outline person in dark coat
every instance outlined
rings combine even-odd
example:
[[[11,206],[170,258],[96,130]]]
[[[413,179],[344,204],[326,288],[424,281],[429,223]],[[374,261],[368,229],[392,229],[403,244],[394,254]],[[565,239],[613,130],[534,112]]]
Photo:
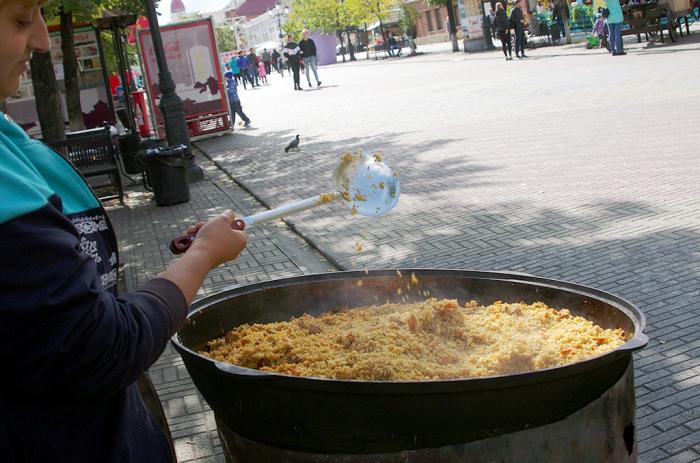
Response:
[[[289,34],[287,37],[288,41],[283,51],[283,55],[287,58],[288,64],[293,74],[294,90],[302,90],[300,83],[300,62],[301,50],[298,44],[293,39],[293,35]]]
[[[277,49],[273,49],[271,57],[272,57],[272,64],[279,74],[283,76],[283,67],[281,61],[281,55],[278,51]]]
[[[506,11],[501,2],[497,2],[496,5],[496,9],[494,23],[498,39],[501,41],[503,52],[507,61],[512,59],[512,50],[510,28],[510,23]]]
[[[259,59],[255,53],[255,48],[250,48],[248,56],[248,74],[251,80],[251,84],[255,87],[256,86],[260,86],[259,79],[258,69],[259,63]]]
[[[525,51],[526,36],[525,35],[525,18],[521,6],[520,7],[522,0],[517,0],[514,8],[511,10],[510,21],[513,27],[515,34],[515,47],[516,57],[521,58],[526,58]]]
[[[266,70],[266,74],[270,74],[271,70],[271,60],[272,58],[270,52],[268,52],[267,48],[264,48],[261,58],[261,59],[264,64]]]
[[[564,18],[561,4],[559,0],[554,0],[554,4],[552,12],[552,20],[558,25],[560,32],[561,37],[565,37]]]
[[[190,227],[187,233],[198,234],[188,251],[134,291],[119,294],[118,287],[120,266],[118,244],[109,215],[84,178],[66,159],[38,140],[34,140],[5,114],[0,113],[0,238],[0,363],[3,367],[3,379],[0,383],[0,462],[105,463],[139,462],[166,463],[174,462],[167,436],[145,404],[137,382],[162,354],[172,335],[184,325],[189,306],[210,270],[237,256],[246,245],[246,234],[230,229],[236,217],[228,210],[210,220]],[[0,103],[15,94],[33,53],[50,51],[49,35],[41,11],[44,1],[2,0],[0,7]]]

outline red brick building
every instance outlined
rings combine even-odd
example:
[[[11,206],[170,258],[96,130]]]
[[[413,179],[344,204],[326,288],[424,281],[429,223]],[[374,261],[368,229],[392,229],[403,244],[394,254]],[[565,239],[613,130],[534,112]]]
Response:
[[[422,44],[448,41],[447,20],[448,16],[446,7],[438,7],[430,6],[422,0],[418,0],[409,3],[420,15],[416,23],[417,29],[417,36],[416,43]],[[455,6],[456,25],[458,38],[461,40],[462,35],[457,8]]]

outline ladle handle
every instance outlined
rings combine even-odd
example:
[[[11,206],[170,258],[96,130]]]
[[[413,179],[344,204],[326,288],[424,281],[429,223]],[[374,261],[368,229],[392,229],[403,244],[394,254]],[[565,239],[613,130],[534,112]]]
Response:
[[[234,220],[232,225],[232,229],[237,230],[243,230],[247,227],[259,225],[318,206],[337,200],[341,196],[337,193],[326,193],[284,205],[246,217]],[[197,233],[182,235],[172,240],[170,244],[170,249],[172,253],[178,255],[188,250]]]
[[[171,240],[169,247],[171,252],[176,255],[183,254],[188,250],[192,243],[196,235],[196,233],[192,234],[187,234],[181,235]],[[232,230],[238,230],[243,231],[246,227],[246,223],[245,219],[235,219],[231,226]]]

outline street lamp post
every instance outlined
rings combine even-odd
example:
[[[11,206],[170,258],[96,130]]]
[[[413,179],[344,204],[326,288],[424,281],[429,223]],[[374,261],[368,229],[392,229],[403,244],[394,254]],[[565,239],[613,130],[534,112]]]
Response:
[[[183,110],[183,102],[179,96],[175,92],[176,87],[172,78],[165,56],[154,0],[144,0],[154,51],[158,69],[159,86],[161,93],[161,98],[159,106],[164,119],[167,141],[170,146],[175,146],[183,144],[189,148],[191,145]]]
[[[176,87],[169,70],[164,51],[154,0],[144,0],[146,12],[158,69],[159,86],[161,93],[161,98],[159,106],[164,119],[167,142],[169,146],[185,145],[188,149],[191,162],[188,172],[189,181],[197,181],[204,178],[203,169],[195,163],[194,157],[191,153],[191,144],[183,109],[183,101],[175,91]]]
[[[268,14],[272,16],[272,15],[276,15],[278,24],[278,30],[279,32],[278,37],[283,48],[284,46],[284,35],[282,31],[281,23],[281,19],[282,15],[287,15],[289,12],[289,7],[285,5],[284,6],[277,0],[276,0],[274,9],[268,10]]]
[[[245,48],[243,41],[241,37],[241,29],[245,29],[245,25],[240,22],[237,18],[230,18],[226,20],[227,25],[229,23],[229,27],[233,34],[236,42],[236,49],[240,50]]]

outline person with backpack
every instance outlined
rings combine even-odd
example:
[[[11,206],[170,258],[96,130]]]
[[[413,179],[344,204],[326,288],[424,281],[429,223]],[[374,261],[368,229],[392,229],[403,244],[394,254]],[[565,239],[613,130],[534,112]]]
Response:
[[[289,34],[287,37],[288,41],[283,51],[283,54],[286,58],[293,75],[294,86],[294,90],[302,90],[300,83],[300,56],[301,50],[298,44],[293,39],[293,35]]]
[[[512,60],[512,50],[510,28],[510,23],[506,11],[501,2],[496,2],[496,11],[494,17],[494,24],[497,34],[497,38],[501,41],[503,53],[504,53],[506,61]]]

